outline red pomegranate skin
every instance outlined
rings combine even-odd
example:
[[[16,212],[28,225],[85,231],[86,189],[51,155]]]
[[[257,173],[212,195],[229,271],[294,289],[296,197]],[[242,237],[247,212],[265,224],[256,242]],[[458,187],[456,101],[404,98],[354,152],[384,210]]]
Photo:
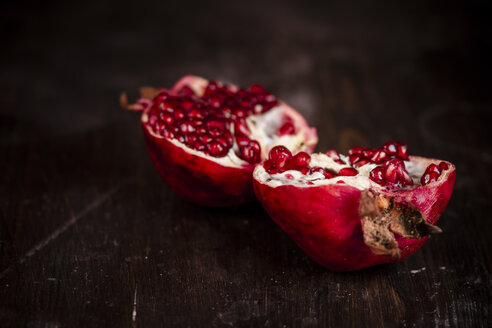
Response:
[[[214,162],[188,152],[182,148],[175,145],[167,139],[163,138],[155,138],[148,133],[147,127],[143,125],[147,147],[152,161],[163,180],[179,195],[184,198],[201,205],[210,206],[229,206],[236,205],[248,202],[254,199],[252,184],[252,172],[255,165],[248,165],[241,167],[226,167]]]
[[[252,184],[252,175],[255,165],[246,163],[241,166],[234,167],[224,166],[204,156],[195,155],[182,145],[178,146],[166,138],[156,136],[147,124],[149,108],[142,113],[141,121],[148,151],[152,161],[162,179],[180,196],[196,204],[213,207],[220,207],[235,206],[254,201],[255,197]],[[180,79],[169,92],[176,93],[185,85],[204,89],[209,81],[200,77],[188,75]],[[285,107],[285,113],[301,126],[309,127],[306,120],[296,111],[283,102],[278,102]],[[312,153],[317,143],[317,134],[315,128],[307,128],[305,132],[306,141],[313,141],[312,145],[303,150]]]
[[[274,188],[262,183],[255,179],[254,184],[255,194],[270,216],[296,243],[304,252],[321,265],[330,270],[342,272],[354,271],[380,264],[403,260],[422,247],[428,237],[416,239],[408,239],[394,234],[402,254],[399,259],[374,254],[364,242],[359,213],[359,204],[362,191],[346,184],[335,184],[319,186],[301,187],[289,185],[278,186]],[[386,195],[395,197],[395,201],[404,202],[412,204],[418,208],[430,224],[435,224],[447,205],[451,195],[456,176],[455,167],[449,163],[450,169],[438,182],[397,193],[385,192]],[[412,160],[420,158],[411,155]]]

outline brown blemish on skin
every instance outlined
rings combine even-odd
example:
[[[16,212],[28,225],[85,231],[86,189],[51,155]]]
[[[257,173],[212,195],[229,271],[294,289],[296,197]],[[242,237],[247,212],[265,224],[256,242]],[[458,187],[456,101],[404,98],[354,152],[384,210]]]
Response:
[[[401,253],[393,233],[395,233],[406,238],[420,238],[428,235],[443,232],[440,228],[426,222],[425,218],[419,210],[412,205],[400,202],[396,202],[393,198],[382,195],[379,195],[372,191],[366,191],[362,193],[359,208],[359,212],[361,219],[363,235],[365,244],[377,255],[388,256],[394,258],[400,258]]]

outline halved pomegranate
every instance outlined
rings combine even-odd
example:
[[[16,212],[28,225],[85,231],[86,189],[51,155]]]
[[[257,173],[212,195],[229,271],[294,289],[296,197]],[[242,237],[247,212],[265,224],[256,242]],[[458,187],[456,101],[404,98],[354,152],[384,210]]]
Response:
[[[353,271],[379,264],[398,261],[406,258],[422,246],[430,234],[442,232],[434,225],[445,208],[451,195],[455,180],[455,168],[450,162],[408,155],[407,145],[400,143],[390,142],[378,149],[366,149],[359,147],[351,149],[348,156],[340,155],[335,151],[310,155],[300,152],[293,156],[289,150],[282,146],[274,147],[269,154],[269,158],[255,169],[253,176],[256,196],[273,220],[312,258],[320,264],[333,271]]]
[[[133,110],[142,111],[141,121],[151,159],[164,181],[179,195],[196,203],[209,206],[223,206],[236,205],[254,200],[252,184],[252,173],[256,164],[266,157],[270,149],[279,144],[283,144],[293,151],[305,151],[312,152],[317,142],[316,130],[310,127],[300,114],[259,85],[252,85],[247,89],[241,89],[236,86],[215,81],[211,81],[195,76],[185,76],[178,81],[172,89],[146,89],[138,103],[127,107]]]

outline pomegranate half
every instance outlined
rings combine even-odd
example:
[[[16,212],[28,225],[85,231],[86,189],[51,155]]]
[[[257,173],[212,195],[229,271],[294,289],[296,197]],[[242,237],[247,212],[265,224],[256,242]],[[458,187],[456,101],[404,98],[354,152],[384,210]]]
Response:
[[[306,120],[296,111],[259,85],[253,85],[246,89],[241,89],[236,86],[193,76],[185,76],[178,81],[172,89],[145,89],[138,103],[127,107],[133,110],[142,111],[141,121],[149,154],[162,179],[180,196],[198,204],[209,206],[228,206],[241,204],[254,200],[252,181],[252,173],[256,164],[266,157],[270,149],[279,144],[283,144],[293,151],[305,151],[312,152],[317,142],[316,130],[308,126]]]
[[[435,224],[448,203],[455,181],[455,166],[448,162],[409,155],[407,146],[401,143],[389,142],[377,150],[358,147],[351,149],[348,156],[340,155],[335,151],[310,155],[302,152],[293,156],[289,150],[281,146],[274,147],[263,165],[258,165],[253,173],[255,194],[273,220],[315,261],[332,271],[354,271],[379,264],[403,260],[420,248],[431,234],[441,232]]]

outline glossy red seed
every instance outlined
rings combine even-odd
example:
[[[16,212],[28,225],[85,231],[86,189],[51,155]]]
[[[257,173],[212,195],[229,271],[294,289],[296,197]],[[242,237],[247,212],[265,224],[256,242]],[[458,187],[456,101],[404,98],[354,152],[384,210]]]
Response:
[[[286,122],[279,128],[278,133],[279,136],[288,135],[294,135],[296,132],[295,128],[292,122]]]
[[[236,135],[241,134],[247,136],[250,134],[249,128],[248,128],[245,120],[243,119],[237,119],[234,126],[235,128],[234,130]]]
[[[209,134],[200,134],[198,138],[203,144],[207,144],[211,142],[212,141],[213,141],[212,135],[211,137]]]
[[[327,156],[334,160],[339,160],[340,158],[339,153],[337,151],[333,150],[328,150],[326,153]]]
[[[371,158],[374,153],[377,150],[373,149],[364,149],[362,152],[362,156],[366,158]]]
[[[307,166],[309,163],[311,159],[311,157],[308,153],[304,152],[300,152],[293,157],[293,162],[296,167],[300,167]]]
[[[243,147],[248,146],[251,140],[247,137],[242,135],[238,135],[237,137],[236,135],[236,142],[239,147]]]
[[[435,164],[431,164],[426,168],[425,173],[435,172],[436,173],[439,175],[441,174],[441,168],[437,165]]]
[[[308,174],[309,170],[309,168],[307,167],[299,167],[301,168],[296,169],[304,175]]]
[[[175,109],[174,116],[176,120],[181,120],[185,118],[186,116],[186,114],[184,110],[180,108],[176,108],[178,109]]]
[[[284,166],[287,160],[291,158],[292,156],[291,152],[284,146],[275,146],[270,150],[269,155],[269,159],[271,159],[275,164],[275,166],[280,167]]]
[[[354,154],[359,154],[363,152],[364,150],[364,148],[359,146],[355,147],[354,147],[350,149],[348,153],[349,155]]]
[[[373,163],[377,164],[381,164],[382,163],[387,159],[387,155],[385,151],[382,149],[377,149],[372,155],[370,159]]]
[[[388,142],[383,145],[383,148],[387,154],[391,156],[392,155],[397,155],[398,153],[397,143],[395,142]]]
[[[168,129],[164,129],[163,134],[164,137],[169,139],[173,139],[175,136],[176,135],[172,131]]]
[[[181,133],[186,134],[192,133],[196,131],[196,130],[193,124],[189,121],[183,121],[179,123],[179,128]]]
[[[197,141],[194,145],[194,147],[193,148],[200,151],[204,151],[206,149],[206,145],[199,141]]]
[[[253,164],[257,163],[260,159],[260,154],[254,150],[254,148],[249,145],[241,148],[240,149],[240,157],[246,161],[251,164]]]
[[[398,157],[404,160],[408,160],[409,158],[408,151],[408,147],[406,144],[402,143],[397,143],[398,153]]]
[[[245,118],[247,115],[247,111],[241,108],[236,108],[234,109],[233,109],[232,113],[235,118]]]
[[[266,90],[260,85],[256,84],[252,84],[249,88],[249,91],[253,93],[266,93]]]
[[[227,153],[227,149],[223,145],[216,141],[211,141],[213,142],[208,143],[206,147],[207,147],[208,152],[211,156],[218,157],[224,157]]]
[[[197,135],[193,133],[189,134],[188,133],[185,137],[185,143],[189,146],[193,146],[197,141]]]
[[[358,170],[357,170],[353,168],[343,168],[338,172],[338,176],[354,176],[358,174]]]
[[[357,163],[363,159],[364,158],[360,155],[362,154],[353,154],[349,155],[349,161],[351,165],[353,165]]]
[[[185,96],[191,96],[195,95],[194,91],[189,87],[188,86],[184,86],[180,89],[179,93],[180,95]]]
[[[426,185],[432,182],[434,182],[438,180],[439,176],[440,175],[435,172],[426,172],[428,173],[424,173],[424,174],[421,178],[421,185]]]
[[[357,168],[363,167],[362,166],[367,164],[370,163],[370,160],[366,159],[363,159],[359,161],[353,166]]]
[[[189,110],[188,115],[189,118],[198,119],[203,119],[204,117],[202,111],[195,107]]]
[[[213,127],[208,129],[208,133],[213,137],[217,137],[223,135],[223,131],[217,128]]]
[[[261,152],[261,148],[259,143],[255,140],[252,140],[250,143],[250,147],[257,153],[259,154]]]
[[[369,177],[371,180],[381,185],[384,185],[385,183],[385,178],[384,176],[385,170],[383,166],[377,166],[370,172]]]
[[[448,169],[449,167],[449,166],[445,161],[444,163],[443,161],[439,163],[439,167],[441,168],[441,171],[444,171]]]
[[[161,120],[167,125],[172,125],[174,122],[174,118],[172,114],[165,112],[161,112],[159,115]]]

